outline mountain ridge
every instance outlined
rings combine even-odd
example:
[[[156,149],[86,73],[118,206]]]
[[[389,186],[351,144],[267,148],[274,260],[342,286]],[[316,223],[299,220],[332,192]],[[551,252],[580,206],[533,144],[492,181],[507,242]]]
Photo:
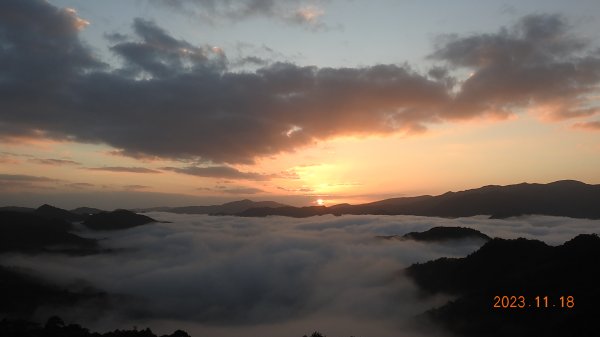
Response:
[[[407,215],[452,218],[485,215],[497,219],[528,215],[545,215],[577,218],[600,219],[600,185],[588,184],[575,180],[561,180],[545,184],[535,183],[523,183],[508,185],[487,185],[477,188],[460,191],[450,191],[435,196],[427,195],[391,198],[360,204],[343,203],[330,206],[292,206],[273,201],[254,201],[246,199],[224,203],[219,205],[141,208],[131,209],[132,212],[143,213],[156,211],[183,214],[229,215],[247,217],[284,216],[301,218],[320,215]],[[86,207],[81,207],[68,211],[44,204],[37,209],[14,206],[0,207],[0,210],[26,212],[31,212],[53,218],[60,218],[69,221],[82,221],[102,210]]]
[[[539,215],[562,216],[576,218],[600,219],[600,185],[592,185],[573,180],[562,180],[546,184],[524,183],[503,186],[497,185],[488,185],[478,188],[455,192],[450,191],[440,195],[434,196],[427,195],[412,197],[392,198],[363,204],[351,205],[344,204],[327,207],[323,206],[266,208],[253,208],[237,214],[238,216],[259,217],[273,215],[297,217],[305,217],[328,214],[337,215],[351,214],[358,215],[364,214],[379,215],[405,215],[428,216],[452,218],[485,215],[498,219],[526,215]]]
[[[135,209],[134,212],[145,212],[156,211],[183,214],[202,214],[225,215],[234,215],[253,208],[267,208],[290,207],[291,206],[273,201],[254,201],[247,199],[233,201],[218,205],[194,206],[166,207],[159,207]]]

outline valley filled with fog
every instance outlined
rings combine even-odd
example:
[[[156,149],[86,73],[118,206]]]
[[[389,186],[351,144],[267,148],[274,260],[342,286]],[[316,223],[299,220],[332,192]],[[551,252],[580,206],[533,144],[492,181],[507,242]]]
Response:
[[[421,242],[409,240],[385,240],[380,236],[401,235],[415,231],[424,231],[436,226],[460,226],[476,229],[490,236],[508,239],[521,237],[540,240],[551,245],[559,245],[581,233],[598,233],[598,221],[544,216],[532,216],[495,220],[483,216],[453,219],[409,216],[324,216],[299,219],[282,217],[250,218],[223,216],[192,215],[153,212],[146,214],[162,222],[123,230],[93,232],[81,226],[75,231],[80,236],[98,239],[106,253],[80,256],[53,254],[30,255],[10,253],[0,255],[0,264],[26,268],[51,281],[68,287],[91,286],[110,294],[110,304],[91,303],[71,308],[40,308],[36,314],[42,321],[52,314],[58,314],[66,320],[82,323],[94,331],[148,326],[161,333],[183,328],[193,336],[301,336],[317,330],[329,336],[414,336],[444,334],[438,331],[420,331],[413,326],[414,318],[429,309],[445,304],[451,298],[446,296],[422,296],[415,284],[403,274],[404,267],[442,257],[463,257],[477,250],[485,241],[476,239],[435,242]]]

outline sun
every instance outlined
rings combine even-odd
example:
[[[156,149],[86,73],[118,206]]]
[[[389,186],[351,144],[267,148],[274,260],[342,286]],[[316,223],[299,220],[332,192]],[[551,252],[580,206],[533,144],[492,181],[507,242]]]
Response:
[[[325,202],[323,199],[317,199],[316,202],[316,204],[320,206],[324,206]]]

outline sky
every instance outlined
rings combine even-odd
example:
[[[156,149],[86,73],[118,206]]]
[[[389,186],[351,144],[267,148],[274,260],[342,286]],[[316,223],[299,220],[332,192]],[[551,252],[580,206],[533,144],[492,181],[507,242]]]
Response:
[[[0,2],[0,200],[3,205],[38,206],[46,202],[61,207],[91,206],[105,208],[211,204],[240,199],[273,200],[295,205],[357,203],[395,197],[445,193],[493,184],[546,183],[569,178],[597,185],[600,181],[600,16],[598,1],[454,1],[266,0],[134,0],[130,1],[8,0]]]

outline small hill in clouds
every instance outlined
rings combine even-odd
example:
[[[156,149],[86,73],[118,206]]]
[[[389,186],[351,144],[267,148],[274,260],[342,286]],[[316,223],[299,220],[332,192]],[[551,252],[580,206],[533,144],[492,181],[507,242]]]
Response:
[[[147,216],[135,213],[127,210],[120,209],[110,212],[102,212],[90,215],[83,223],[86,227],[95,230],[117,230],[130,228],[139,226],[158,221]]]
[[[565,180],[546,184],[531,184],[525,183],[513,185],[501,186],[492,185],[474,189],[457,192],[450,192],[437,196],[425,196],[388,199],[370,203],[355,205],[344,204],[328,207],[294,207],[290,206],[274,208],[269,207],[253,208],[236,214],[240,216],[257,217],[273,215],[296,217],[307,217],[326,214],[341,215],[345,214],[402,215],[409,215],[443,217],[453,218],[480,215],[488,215],[492,218],[505,218],[526,215],[545,215],[578,218],[600,219],[600,185],[591,185],[571,180]]]
[[[396,235],[388,236],[380,236],[377,238],[387,239],[410,240],[430,242],[434,242],[469,239],[477,239],[487,241],[489,241],[491,238],[477,230],[464,227],[452,227],[438,226],[422,232],[411,232],[400,236]]]
[[[464,258],[442,258],[422,264],[415,264],[406,269],[406,273],[419,287],[424,295],[441,293],[457,295],[456,299],[438,308],[430,310],[423,315],[424,322],[435,322],[445,329],[459,336],[473,337],[500,336],[588,336],[597,335],[597,319],[600,314],[600,293],[597,282],[597,272],[600,268],[600,238],[594,234],[582,234],[560,246],[552,247],[540,241],[523,239],[507,240],[496,238],[488,242],[477,251]],[[494,307],[497,302],[496,297],[508,296],[510,305],[510,296],[514,296],[514,308]],[[574,300],[570,309],[566,302],[569,295]],[[547,295],[547,308],[544,299]]]
[[[96,240],[84,238],[69,232],[72,228],[71,223],[59,218],[49,218],[38,214],[34,212],[20,212],[0,211],[0,252],[44,253],[62,253],[79,255],[82,254],[89,254],[97,252],[98,246]]]
[[[198,206],[172,207],[160,207],[141,209],[137,210],[141,212],[157,211],[184,214],[202,214],[225,215],[233,215],[244,212],[250,209],[257,208],[263,208],[276,209],[282,207],[289,207],[291,206],[272,201],[254,201],[246,199],[225,203],[220,205]]]

